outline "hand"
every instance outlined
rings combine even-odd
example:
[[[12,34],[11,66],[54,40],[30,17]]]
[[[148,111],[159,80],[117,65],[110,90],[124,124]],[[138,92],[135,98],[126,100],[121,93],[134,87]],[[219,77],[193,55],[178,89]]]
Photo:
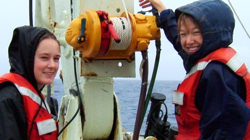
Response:
[[[139,4],[140,2],[139,6],[141,6],[143,8],[151,7],[151,3],[150,0],[139,0]]]
[[[157,9],[159,13],[166,9],[165,5],[163,4],[161,0],[139,0],[139,4],[140,2],[139,6],[143,7],[141,8],[146,8],[152,6],[152,5]]]

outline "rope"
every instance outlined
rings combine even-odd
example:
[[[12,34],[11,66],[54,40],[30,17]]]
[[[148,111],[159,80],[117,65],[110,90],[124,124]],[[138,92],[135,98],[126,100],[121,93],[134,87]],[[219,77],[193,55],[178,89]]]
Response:
[[[122,0],[125,12],[127,18],[130,24],[130,20],[128,14],[128,13],[125,2],[123,1],[125,0]]]
[[[117,18],[111,18],[112,23],[113,21],[113,26],[119,36],[121,40],[119,43],[116,43],[114,39],[112,38],[110,50],[126,50],[130,45],[132,36],[132,32],[131,25],[127,18],[123,17],[118,17],[120,18],[115,17]]]
[[[122,0],[123,6],[124,6],[124,10],[126,15],[126,19],[125,17],[113,18],[109,18],[112,20],[114,29],[115,29],[121,40],[119,43],[116,43],[114,39],[112,38],[110,50],[125,50],[130,46],[132,35],[132,31],[131,24],[128,13],[125,2],[126,1]]]
[[[250,36],[242,22],[237,13],[232,4],[230,0],[228,0],[230,5],[232,8],[239,21],[242,26],[244,30],[250,39]]]

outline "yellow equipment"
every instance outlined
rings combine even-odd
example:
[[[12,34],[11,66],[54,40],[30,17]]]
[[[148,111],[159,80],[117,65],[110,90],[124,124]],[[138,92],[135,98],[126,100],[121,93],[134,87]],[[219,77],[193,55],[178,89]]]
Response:
[[[152,16],[144,15],[140,13],[136,14],[124,13],[118,17],[110,17],[107,13],[103,11],[88,10],[82,14],[71,22],[66,31],[65,37],[68,44],[74,47],[74,49],[81,52],[81,56],[86,62],[90,62],[95,59],[108,59],[106,60],[114,59],[112,60],[121,59],[125,59],[130,62],[134,60],[134,55],[135,51],[140,51],[148,49],[148,47],[150,40],[160,39],[160,30],[156,24],[156,17]]]

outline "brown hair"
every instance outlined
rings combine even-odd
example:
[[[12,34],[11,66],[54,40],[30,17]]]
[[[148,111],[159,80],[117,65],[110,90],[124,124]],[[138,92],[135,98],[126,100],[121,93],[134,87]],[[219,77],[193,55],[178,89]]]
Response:
[[[40,38],[38,44],[43,40],[46,39],[54,39],[58,44],[60,47],[60,44],[56,37],[53,33],[49,32],[48,32]]]

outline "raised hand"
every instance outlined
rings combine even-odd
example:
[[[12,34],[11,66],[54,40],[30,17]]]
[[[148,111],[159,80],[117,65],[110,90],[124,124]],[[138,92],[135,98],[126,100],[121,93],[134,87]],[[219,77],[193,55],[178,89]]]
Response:
[[[143,7],[141,8],[146,8],[152,6],[152,5],[157,9],[159,13],[166,9],[165,5],[163,4],[161,0],[139,0],[139,6]]]
[[[139,4],[140,2],[139,6],[141,6],[143,8],[151,7],[151,3],[150,0],[139,0]]]

